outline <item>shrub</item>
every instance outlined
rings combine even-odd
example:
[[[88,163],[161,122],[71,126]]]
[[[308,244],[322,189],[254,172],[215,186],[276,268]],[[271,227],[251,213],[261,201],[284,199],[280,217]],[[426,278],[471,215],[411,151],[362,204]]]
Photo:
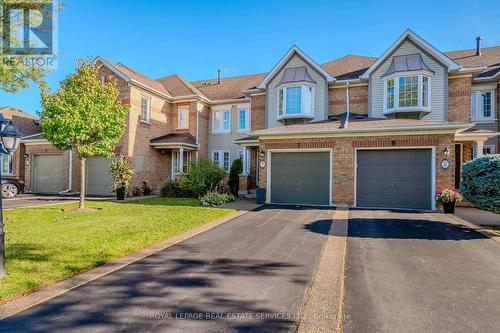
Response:
[[[243,163],[241,158],[239,158],[234,160],[231,166],[229,175],[229,179],[228,183],[230,191],[234,196],[238,196],[239,184],[239,175],[242,173],[243,169]]]
[[[160,186],[160,195],[163,197],[183,197],[184,195],[180,182],[179,182],[172,180],[165,180]]]
[[[232,201],[236,198],[231,194],[227,193],[222,193],[215,191],[210,191],[200,198],[201,203],[204,205],[216,206],[224,204]]]
[[[187,175],[181,179],[181,183],[182,187],[185,191],[193,196],[201,196],[207,193],[208,191],[216,189],[226,174],[224,170],[217,165],[207,160],[200,160],[190,164],[189,171]]]
[[[460,190],[465,198],[467,200],[475,204],[475,206],[479,208],[496,212],[500,212],[500,154],[494,155],[486,155],[475,159],[464,164],[462,171],[462,180]]]
[[[120,157],[113,160],[110,165],[109,172],[113,179],[113,189],[115,190],[122,187],[128,187],[132,179],[134,172],[129,166],[125,157]]]
[[[142,195],[150,195],[152,192],[151,188],[149,187],[148,182],[147,180],[146,180],[142,182]]]

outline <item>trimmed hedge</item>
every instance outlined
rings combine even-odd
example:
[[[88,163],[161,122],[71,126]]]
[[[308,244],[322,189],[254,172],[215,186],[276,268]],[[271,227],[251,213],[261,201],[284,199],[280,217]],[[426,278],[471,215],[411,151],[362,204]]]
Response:
[[[500,154],[494,155],[485,155],[465,163],[462,170],[462,180],[460,190],[465,199],[475,204],[476,207],[498,213],[500,213]]]

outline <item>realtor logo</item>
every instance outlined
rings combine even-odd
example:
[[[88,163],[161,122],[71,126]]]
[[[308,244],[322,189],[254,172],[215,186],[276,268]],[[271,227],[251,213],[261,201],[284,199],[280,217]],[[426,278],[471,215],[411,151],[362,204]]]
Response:
[[[4,0],[0,3],[2,34],[2,48],[1,52],[2,60],[2,64],[10,66],[16,66],[20,65],[24,66],[43,67],[47,69],[55,69],[57,62],[56,52],[57,48],[56,20],[58,3],[57,0],[42,0],[35,2],[27,2],[8,0]]]

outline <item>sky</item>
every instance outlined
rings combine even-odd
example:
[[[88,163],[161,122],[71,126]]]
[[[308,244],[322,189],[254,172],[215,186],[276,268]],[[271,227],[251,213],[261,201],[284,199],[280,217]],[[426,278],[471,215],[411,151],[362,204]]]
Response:
[[[475,48],[475,36],[482,35],[484,47],[500,45],[500,1],[438,1],[311,1],[303,0],[271,1],[258,1],[122,0],[66,0],[59,13],[58,32],[59,68],[47,74],[46,81],[54,89],[58,89],[60,81],[75,69],[75,59],[99,56],[124,64],[154,79],[176,73],[189,80],[216,78],[217,69],[221,68],[223,77],[266,72],[273,67],[292,45],[296,44],[319,64],[348,54],[380,56],[408,27],[442,51]],[[39,90],[36,86],[11,94],[0,92],[0,106],[11,105],[33,114],[41,110]]]

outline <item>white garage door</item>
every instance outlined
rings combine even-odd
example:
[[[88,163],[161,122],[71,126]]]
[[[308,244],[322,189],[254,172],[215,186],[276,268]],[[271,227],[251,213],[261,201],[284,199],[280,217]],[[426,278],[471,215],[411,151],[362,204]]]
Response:
[[[55,155],[37,155],[33,156],[33,169],[32,184],[33,192],[40,193],[51,193],[49,194],[57,193],[65,189],[63,168],[64,164],[62,153]]]
[[[111,163],[111,159],[103,157],[93,157],[87,159],[86,166],[86,194],[91,195],[106,196],[113,195],[112,188],[112,178],[109,173],[109,167]]]

